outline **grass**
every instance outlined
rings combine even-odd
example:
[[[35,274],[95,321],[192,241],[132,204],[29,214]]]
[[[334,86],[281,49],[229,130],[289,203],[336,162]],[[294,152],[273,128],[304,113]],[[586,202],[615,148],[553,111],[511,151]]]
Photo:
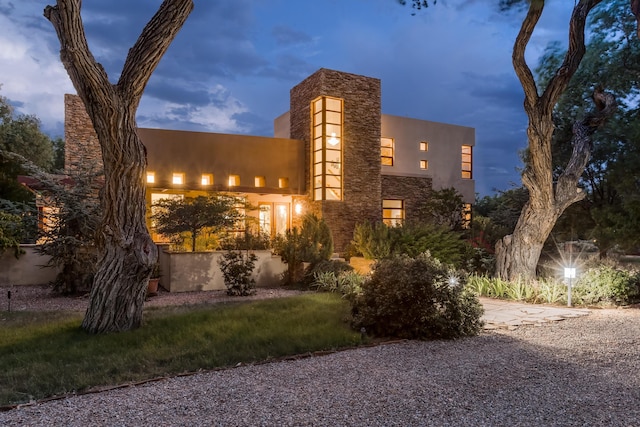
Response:
[[[348,327],[349,304],[336,294],[308,294],[295,297],[209,306],[177,307],[146,311],[144,326],[138,330],[116,334],[90,335],[80,330],[81,314],[0,312],[0,405],[16,404],[55,395],[171,375],[261,361],[308,352],[345,348],[362,343],[361,336]]]

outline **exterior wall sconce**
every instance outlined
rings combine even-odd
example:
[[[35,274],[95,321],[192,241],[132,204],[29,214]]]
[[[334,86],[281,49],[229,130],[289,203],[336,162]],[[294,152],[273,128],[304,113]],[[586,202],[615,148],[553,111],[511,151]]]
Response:
[[[296,203],[294,209],[295,213],[298,215],[300,215],[302,212],[302,205],[300,203]]]

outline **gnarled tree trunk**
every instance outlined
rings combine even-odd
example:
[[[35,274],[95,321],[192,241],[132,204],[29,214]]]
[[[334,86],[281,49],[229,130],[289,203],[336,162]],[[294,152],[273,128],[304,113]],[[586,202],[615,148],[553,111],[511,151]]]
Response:
[[[579,65],[585,52],[585,41],[584,32],[587,15],[601,0],[580,0],[575,6],[570,20],[569,37],[569,46],[563,62],[540,96],[533,76],[525,60],[525,50],[544,8],[544,0],[532,0],[516,40],[513,52],[513,66],[525,92],[524,108],[529,120],[527,131],[528,145],[522,177],[524,186],[529,190],[529,200],[524,208],[512,234],[504,237],[496,246],[496,274],[506,280],[514,280],[518,278],[531,279],[535,277],[536,268],[543,245],[557,220],[567,207],[582,199],[584,195],[578,185],[579,180],[589,159],[591,151],[591,135],[615,109],[615,101],[611,95],[599,89],[594,94],[596,109],[582,120],[574,125],[572,143],[573,149],[572,156],[558,180],[554,183],[551,146],[554,127],[552,112],[557,102]]]
[[[146,227],[145,216],[145,191],[146,150],[137,136],[135,116],[140,99],[150,76],[193,8],[193,0],[164,0],[129,52],[118,84],[111,84],[103,67],[96,62],[88,47],[80,14],[81,0],[57,0],[56,6],[47,6],[44,13],[55,29],[61,44],[61,59],[91,119],[100,143],[104,162],[105,185],[101,193],[102,220],[99,232],[99,260],[90,295],[90,303],[82,325],[85,330],[94,333],[124,331],[140,326],[147,282],[157,258],[157,250]]]

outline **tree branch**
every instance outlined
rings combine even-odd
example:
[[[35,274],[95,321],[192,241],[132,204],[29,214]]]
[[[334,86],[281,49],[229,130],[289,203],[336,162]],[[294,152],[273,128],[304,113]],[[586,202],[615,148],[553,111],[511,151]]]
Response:
[[[534,77],[525,59],[525,51],[544,8],[544,0],[530,1],[529,8],[515,41],[512,56],[512,61],[515,72],[519,79],[524,90],[525,98],[525,109],[528,113],[532,111],[538,100],[537,88]]]
[[[151,75],[188,17],[194,6],[193,0],[164,0],[156,13],[144,28],[134,46],[130,49],[117,85],[120,91],[128,98],[133,100],[136,107]]]
[[[617,107],[616,101],[613,95],[604,91],[601,87],[595,89],[593,96],[595,104],[594,110],[588,114],[581,120],[576,122],[573,127],[573,136],[571,142],[573,149],[571,157],[564,171],[558,179],[556,190],[556,202],[562,209],[577,200],[581,200],[584,196],[577,187],[578,180],[583,173],[591,154],[592,142],[592,136],[595,131],[602,126],[605,122],[615,111]]]
[[[111,87],[107,75],[101,64],[97,63],[88,46],[80,13],[81,5],[81,0],[57,0],[55,6],[47,6],[44,10],[44,15],[52,24],[57,34],[61,44],[60,55],[61,60],[77,92],[83,99],[85,105],[90,105],[86,98],[97,99],[96,92],[111,92]]]
[[[568,49],[562,64],[550,80],[541,98],[541,107],[550,114],[561,96],[578,67],[586,51],[585,44],[585,27],[587,17],[592,8],[598,4],[603,0],[581,0],[574,8],[570,21],[569,28],[569,44]]]

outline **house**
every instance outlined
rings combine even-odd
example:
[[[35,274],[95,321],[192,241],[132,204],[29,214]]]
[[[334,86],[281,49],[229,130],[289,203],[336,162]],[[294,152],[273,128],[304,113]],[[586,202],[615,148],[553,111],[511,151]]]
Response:
[[[421,209],[433,189],[455,187],[469,207],[475,196],[472,162],[475,133],[473,128],[381,114],[381,83],[379,79],[321,68],[290,90],[290,110],[274,120],[274,137],[268,137],[139,128],[138,135],[148,150],[147,206],[160,198],[201,195],[211,191],[229,192],[243,197],[259,209],[248,213],[256,218],[260,231],[274,235],[300,223],[302,215],[311,212],[325,219],[332,232],[336,251],[345,251],[352,238],[355,225],[365,221],[383,221],[392,225],[419,218]],[[66,95],[65,102],[66,165],[69,169],[79,162],[100,162],[100,151],[95,132],[78,96]]]

